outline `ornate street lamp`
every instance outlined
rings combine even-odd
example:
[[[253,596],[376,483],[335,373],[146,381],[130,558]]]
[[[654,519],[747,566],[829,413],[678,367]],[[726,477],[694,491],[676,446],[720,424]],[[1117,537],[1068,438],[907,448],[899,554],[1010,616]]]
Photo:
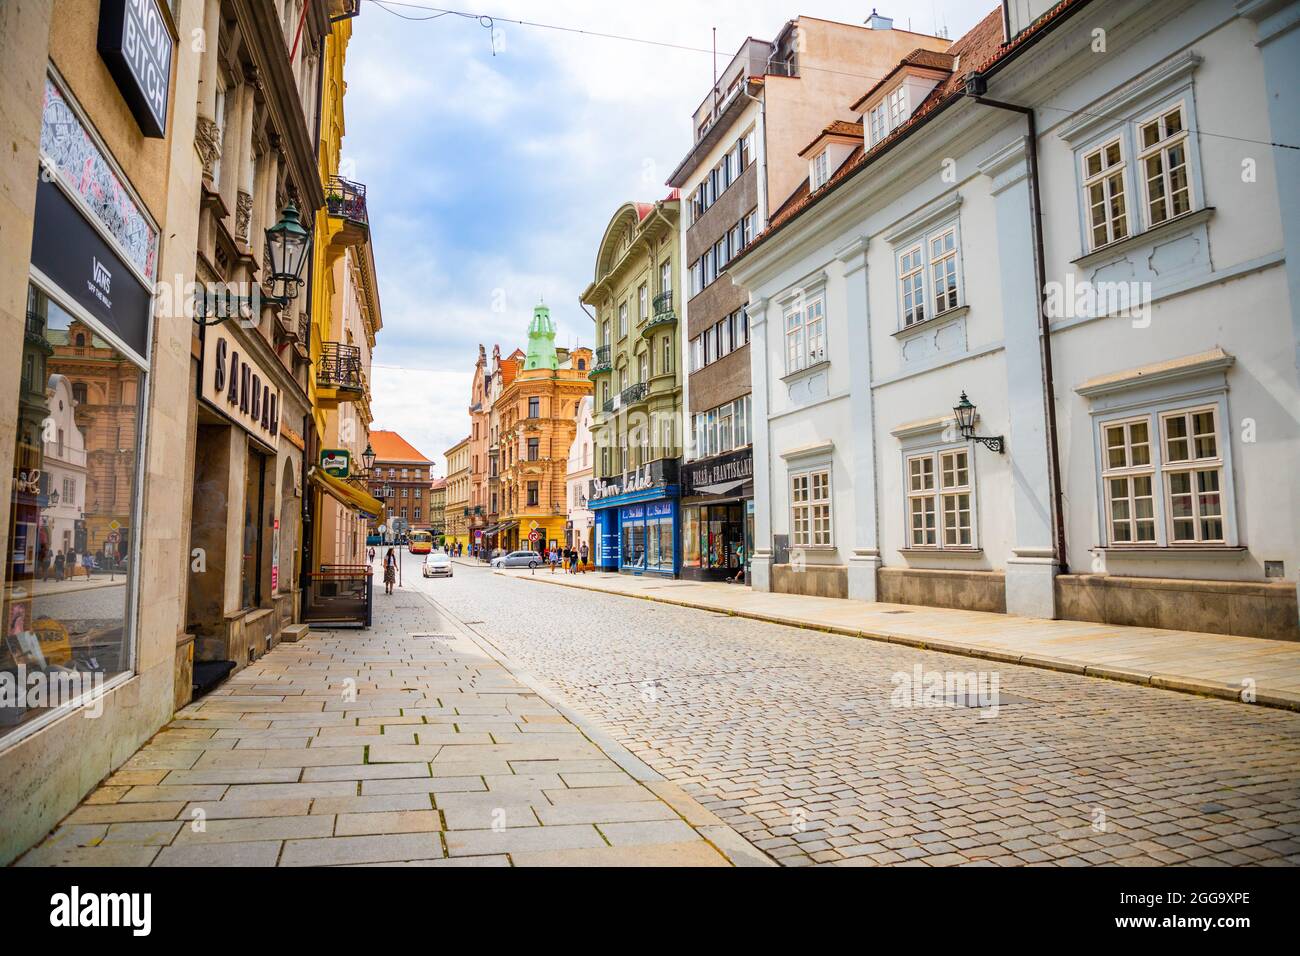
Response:
[[[368,442],[366,449],[361,455],[363,466],[368,476],[372,471],[376,457],[372,445]]]
[[[291,202],[284,208],[280,221],[265,231],[271,263],[271,292],[269,297],[283,304],[297,298],[299,289],[303,282],[302,275],[312,240],[311,234],[302,224],[296,206]]]
[[[984,445],[994,452],[1004,453],[1004,436],[975,436],[976,406],[971,402],[963,390],[959,403],[952,409],[963,438]]]

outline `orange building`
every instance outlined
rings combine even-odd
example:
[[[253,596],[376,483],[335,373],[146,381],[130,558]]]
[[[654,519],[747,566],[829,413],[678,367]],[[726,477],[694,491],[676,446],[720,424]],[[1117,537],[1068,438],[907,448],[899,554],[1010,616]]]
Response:
[[[536,307],[529,331],[528,349],[521,368],[511,383],[504,386],[493,408],[499,420],[499,466],[502,523],[496,528],[498,546],[506,550],[531,546],[537,550],[564,545],[566,538],[566,475],[569,450],[573,441],[583,398],[593,394],[589,374],[592,354],[589,348],[555,349],[555,327],[545,305]],[[536,529],[539,540],[529,545],[529,532]]]

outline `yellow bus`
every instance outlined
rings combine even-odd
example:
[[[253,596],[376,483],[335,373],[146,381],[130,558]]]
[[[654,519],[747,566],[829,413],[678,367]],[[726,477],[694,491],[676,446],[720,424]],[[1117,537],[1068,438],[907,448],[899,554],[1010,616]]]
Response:
[[[433,544],[433,536],[431,532],[427,531],[414,531],[409,534],[408,545],[409,552],[414,555],[427,554],[431,553]]]

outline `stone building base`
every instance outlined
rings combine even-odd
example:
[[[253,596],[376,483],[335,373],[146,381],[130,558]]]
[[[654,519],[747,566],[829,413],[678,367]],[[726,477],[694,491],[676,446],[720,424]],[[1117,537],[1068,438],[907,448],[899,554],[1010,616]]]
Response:
[[[847,567],[840,565],[805,565],[801,567],[788,564],[772,564],[771,569],[771,590],[775,592],[819,597],[848,598],[848,580]]]
[[[1057,610],[1059,618],[1102,623],[1185,630],[1293,641],[1300,640],[1300,626],[1297,622],[1297,592],[1291,583],[1236,582],[1070,574],[1056,577]]]
[[[896,568],[881,568],[878,574],[878,600],[883,603],[903,604],[1005,613],[1006,609],[1005,575],[1001,572],[935,569]]]

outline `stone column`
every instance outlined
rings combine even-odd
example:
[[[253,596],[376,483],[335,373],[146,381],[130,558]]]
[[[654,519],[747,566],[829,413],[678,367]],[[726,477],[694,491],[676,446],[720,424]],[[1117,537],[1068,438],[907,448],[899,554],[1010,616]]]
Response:
[[[852,357],[854,373],[851,377],[850,394],[852,445],[849,458],[852,470],[855,523],[853,548],[847,564],[848,598],[873,602],[877,600],[877,573],[881,565],[878,539],[872,374],[867,265],[868,238],[860,236],[835,254],[842,265],[846,299],[848,337],[846,354]]]
[[[991,178],[996,220],[996,234],[1003,311],[1008,414],[1007,453],[1010,457],[1014,530],[1012,554],[1006,558],[1006,604],[1008,613],[1043,618],[1055,618],[1054,578],[1058,570],[1053,543],[1053,509],[1045,401],[1039,321],[1041,302],[1034,269],[1035,251],[1030,183],[1028,177],[1028,139],[1023,136],[980,163],[980,171]],[[977,453],[989,453],[977,446]]]
[[[769,398],[769,378],[767,336],[767,299],[751,296],[749,305],[752,390],[751,395],[753,418],[751,423],[755,520],[753,549],[751,559],[751,584],[755,591],[771,591],[772,541],[771,516],[771,452],[768,416]]]
[[[220,158],[222,145],[216,115],[216,98],[218,83],[220,13],[220,0],[207,0],[203,18],[203,31],[204,53],[201,59],[199,86],[198,114],[195,133],[195,147],[202,161],[204,178],[209,181],[213,179],[216,161]]]

